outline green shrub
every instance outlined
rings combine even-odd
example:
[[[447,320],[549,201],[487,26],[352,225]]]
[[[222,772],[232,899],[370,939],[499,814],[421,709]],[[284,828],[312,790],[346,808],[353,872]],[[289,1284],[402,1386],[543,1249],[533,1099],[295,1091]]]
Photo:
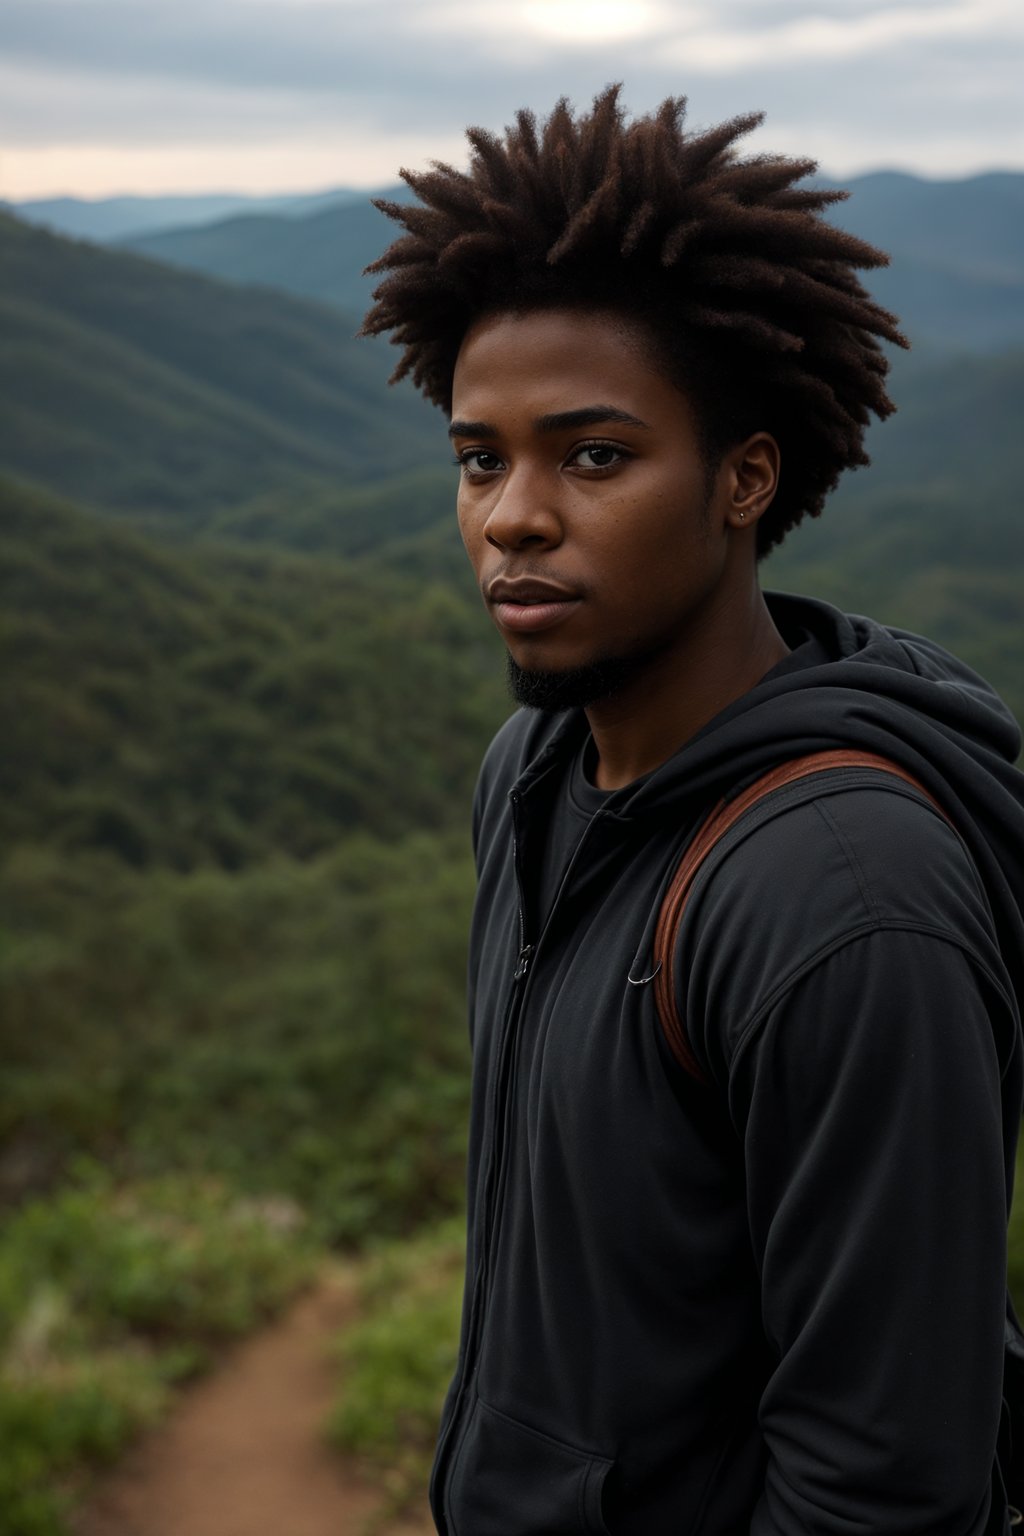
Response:
[[[186,1339],[216,1339],[242,1333],[278,1306],[302,1277],[307,1259],[294,1231],[302,1219],[295,1208],[284,1203],[244,1201],[218,1181],[169,1176],[119,1190],[99,1171],[86,1167],[75,1182],[51,1197],[29,1203],[11,1219],[0,1246],[0,1306],[15,1296],[30,1300],[47,1286],[65,1303],[74,1328],[97,1337],[117,1336],[126,1330],[165,1342]],[[13,1320],[0,1314],[0,1325],[9,1337]]]
[[[338,1342],[337,1355],[342,1371],[342,1384],[328,1424],[328,1435],[338,1447],[360,1456],[387,1492],[391,1509],[404,1509],[425,1492],[443,1398],[456,1365],[464,1263],[464,1235],[461,1223],[447,1222],[411,1242],[382,1249],[368,1265],[361,1285],[362,1317]]]
[[[9,1220],[0,1239],[0,1536],[61,1536],[65,1529],[66,1483],[87,1468],[111,1461],[133,1434],[156,1421],[167,1405],[172,1384],[203,1366],[215,1341],[242,1333],[274,1311],[310,1273],[310,1251],[295,1208],[281,1201],[244,1200],[216,1181],[169,1177],[121,1189],[96,1168],[79,1167],[75,1181],[55,1195],[29,1203]]]
[[[474,876],[465,839],[423,833],[389,845],[354,836],[308,865],[281,859],[241,871],[130,872],[112,860],[67,860],[35,848],[12,855],[0,873],[0,1137],[19,1154],[5,1164],[24,1171],[23,1189],[49,1182],[76,1153],[104,1159],[127,1181],[187,1169],[212,1173],[254,1193],[277,1189],[302,1205],[326,1240],[356,1246],[370,1233],[399,1236],[462,1206],[469,1072],[464,993],[465,947]]]

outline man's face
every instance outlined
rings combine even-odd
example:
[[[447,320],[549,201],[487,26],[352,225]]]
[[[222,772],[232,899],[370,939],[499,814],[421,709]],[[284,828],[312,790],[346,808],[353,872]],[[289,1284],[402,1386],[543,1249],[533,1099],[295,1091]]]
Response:
[[[462,467],[457,503],[461,533],[486,603],[511,655],[513,685],[521,701],[555,709],[589,702],[618,690],[654,659],[677,651],[681,670],[699,651],[699,635],[715,605],[727,564],[728,539],[713,476],[709,479],[690,402],[655,366],[642,331],[615,313],[550,310],[492,316],[475,325],[462,344],[454,374],[452,439]]]

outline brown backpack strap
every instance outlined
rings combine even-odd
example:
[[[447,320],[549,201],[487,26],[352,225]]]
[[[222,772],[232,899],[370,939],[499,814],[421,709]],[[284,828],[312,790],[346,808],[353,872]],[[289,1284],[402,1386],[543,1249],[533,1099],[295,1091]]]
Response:
[[[795,758],[772,769],[731,800],[723,799],[713,808],[688,844],[664,897],[657,924],[654,941],[655,976],[654,980],[655,1002],[664,1036],[675,1059],[691,1075],[704,1081],[704,1073],[692,1049],[676,1004],[677,995],[676,940],[691,890],[703,864],[725,834],[753,807],[774,791],[813,774],[850,767],[876,769],[901,779],[925,797],[948,822],[949,818],[939,804],[911,773],[888,759],[870,752],[851,749],[818,752]]]

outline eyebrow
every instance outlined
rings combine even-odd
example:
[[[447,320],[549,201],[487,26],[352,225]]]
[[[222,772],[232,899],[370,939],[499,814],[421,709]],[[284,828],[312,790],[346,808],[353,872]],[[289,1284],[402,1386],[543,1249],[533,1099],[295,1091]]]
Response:
[[[534,421],[534,429],[540,433],[550,433],[582,427],[595,426],[612,423],[645,429],[649,429],[647,424],[629,413],[611,405],[594,405],[573,410],[543,415]],[[499,429],[491,424],[481,421],[453,420],[448,430],[449,437],[470,437],[493,438],[500,435]]]

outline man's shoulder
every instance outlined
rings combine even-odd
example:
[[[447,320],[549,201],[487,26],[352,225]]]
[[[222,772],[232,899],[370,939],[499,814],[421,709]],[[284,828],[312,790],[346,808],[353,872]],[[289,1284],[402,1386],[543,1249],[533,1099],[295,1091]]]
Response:
[[[979,875],[957,829],[917,791],[879,772],[856,770],[852,775],[823,775],[781,791],[753,808],[726,837],[709,866],[705,889],[705,905],[729,904],[768,933],[789,922],[805,931],[812,942],[864,925],[915,924],[959,931],[965,913],[988,915],[988,904]]]
[[[773,806],[765,802],[729,832],[699,878],[680,929],[680,1009],[702,1061],[730,1059],[755,1022],[788,1000],[806,979],[838,965],[844,977],[887,974],[893,985],[922,970],[964,965],[1010,995],[986,890],[959,832],[919,794],[876,772],[854,783],[807,786],[804,794],[780,793]],[[858,1002],[846,992],[835,1000],[835,1018]]]
[[[852,942],[870,934],[889,934],[894,953],[900,946],[899,934],[924,934],[958,947],[989,972],[1000,968],[989,903],[976,867],[956,829],[916,792],[875,772],[850,781],[812,784],[782,792],[749,812],[723,839],[696,886],[679,936],[693,993],[689,1001],[743,997],[743,1007],[722,1004],[722,1013],[736,1016],[781,993],[793,979]]]

